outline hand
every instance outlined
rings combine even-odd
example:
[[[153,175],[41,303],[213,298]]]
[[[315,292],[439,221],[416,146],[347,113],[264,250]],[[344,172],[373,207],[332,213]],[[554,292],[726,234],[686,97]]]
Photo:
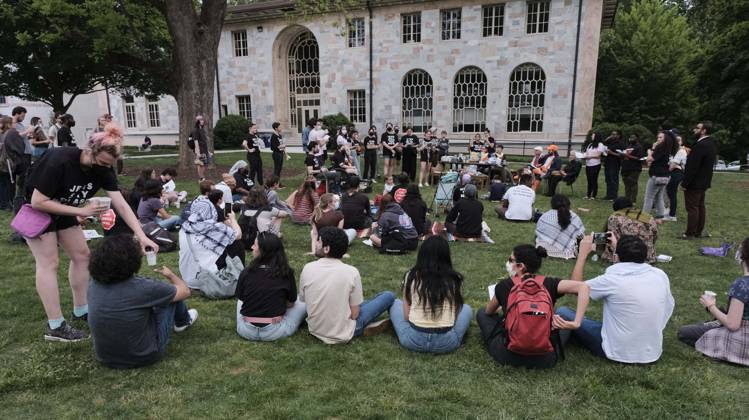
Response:
[[[593,234],[584,236],[579,245],[579,249],[578,253],[580,257],[585,258],[592,252],[594,248],[593,241]]]
[[[701,305],[707,309],[712,306],[716,306],[716,301],[715,297],[704,295],[700,297],[699,301]]]
[[[97,201],[88,201],[86,205],[78,209],[78,217],[86,218],[92,216],[97,216],[109,209],[107,205],[102,204]]]
[[[554,329],[565,330],[575,330],[579,328],[580,324],[574,321],[568,321],[564,319],[558,315],[554,315],[552,321],[552,326]]]
[[[608,241],[607,245],[613,254],[616,250],[617,249],[618,237],[612,232],[607,232],[607,239]]]
[[[171,269],[166,266],[162,266],[161,268],[157,268],[153,271],[161,275],[166,278],[170,278],[176,276]]]
[[[141,246],[142,251],[144,256],[146,253],[146,248],[151,248],[154,252],[158,253],[159,249],[159,246],[154,242],[147,237],[146,237],[144,233],[143,237],[138,237],[138,241]]]

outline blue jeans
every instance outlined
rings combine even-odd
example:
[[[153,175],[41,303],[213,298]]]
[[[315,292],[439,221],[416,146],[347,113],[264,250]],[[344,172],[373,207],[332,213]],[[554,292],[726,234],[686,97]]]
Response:
[[[616,199],[618,196],[619,183],[619,179],[621,164],[619,163],[606,163],[604,166],[604,171],[606,186],[606,195],[605,199]]]
[[[155,219],[156,223],[162,228],[169,231],[174,230],[176,226],[182,224],[182,219],[178,216],[174,215],[167,219],[161,219],[158,215]]]
[[[572,331],[572,337],[583,346],[592,352],[596,356],[604,358],[608,358],[602,348],[602,337],[601,332],[602,326],[602,322],[587,318],[583,318],[581,325],[578,329]],[[574,321],[575,317],[575,311],[567,307],[561,307],[556,310],[556,314],[568,321]]]
[[[237,303],[236,320],[237,324],[237,333],[242,337],[248,340],[257,341],[273,341],[293,335],[305,318],[306,314],[306,303],[297,300],[292,307],[288,308],[281,322],[276,324],[269,324],[263,327],[257,327],[251,323],[245,322],[240,312],[242,305],[242,301],[238,300]]]
[[[390,318],[401,345],[411,351],[431,353],[449,353],[458,349],[462,343],[463,338],[469,327],[472,317],[472,310],[470,306],[464,304],[453,326],[449,331],[441,333],[428,333],[414,329],[411,323],[405,319],[402,300],[396,299],[390,308]]]
[[[373,298],[363,302],[360,306],[360,312],[356,322],[356,328],[354,333],[354,337],[361,336],[366,326],[371,323],[391,307],[395,299],[395,294],[389,291],[385,291],[378,294]]]
[[[188,309],[184,301],[178,301],[170,304],[164,307],[153,307],[157,322],[158,342],[158,353],[164,353],[174,326],[184,326],[190,322],[190,317],[188,313]]]

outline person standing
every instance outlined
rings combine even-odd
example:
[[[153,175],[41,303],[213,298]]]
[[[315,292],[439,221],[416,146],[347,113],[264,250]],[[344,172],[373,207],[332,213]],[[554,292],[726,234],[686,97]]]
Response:
[[[33,148],[33,157],[35,161],[42,156],[49,148],[51,141],[49,140],[44,132],[42,119],[38,117],[33,117],[31,120],[30,136],[31,134],[31,144]]]
[[[628,146],[622,155],[621,175],[625,190],[625,196],[633,203],[637,202],[638,190],[638,184],[642,169],[642,163],[641,158],[645,157],[645,151],[639,141],[639,136],[636,134],[631,134],[628,140]]]
[[[249,165],[249,178],[259,185],[263,185],[262,160],[260,149],[260,145],[262,140],[257,134],[257,124],[251,123],[249,130],[249,137],[243,141],[242,145],[247,153],[246,157]]]
[[[414,135],[411,127],[406,127],[406,134],[401,139],[401,143],[403,150],[403,172],[407,173],[411,182],[416,180],[417,147],[419,143],[418,137]]]
[[[53,123],[48,130],[47,137],[50,141],[50,147],[54,147],[57,143],[57,135],[59,130],[62,126],[61,119],[61,115],[56,113],[54,117]]]
[[[6,150],[7,157],[5,161],[0,162],[0,210],[12,210],[12,201],[14,193],[13,189],[15,173],[15,160],[9,147],[12,142],[8,142],[10,132],[10,138],[20,138],[12,124],[12,118],[8,116],[0,116],[0,143]]]
[[[373,183],[375,183],[375,177],[377,162],[377,151],[379,147],[379,143],[377,138],[375,126],[371,126],[368,133],[363,142],[364,150],[364,172],[361,178],[370,180]]]
[[[606,193],[605,200],[615,200],[618,196],[619,180],[621,165],[621,156],[619,151],[626,149],[622,139],[620,130],[613,130],[610,136],[604,142],[607,149],[604,160],[604,172],[606,184]]]
[[[383,173],[385,178],[393,176],[394,159],[396,152],[396,148],[398,141],[398,136],[394,131],[393,124],[389,123],[386,126],[386,132],[383,133],[381,139],[382,150],[384,166]]]
[[[677,198],[679,185],[683,179],[684,175],[684,169],[687,158],[687,153],[686,149],[683,145],[683,140],[681,136],[676,136],[676,140],[678,147],[676,154],[672,157],[669,163],[670,177],[666,190],[669,200],[669,214],[663,218],[667,221],[677,221],[676,215],[678,202]]]
[[[704,121],[697,124],[693,131],[697,141],[687,159],[683,179],[681,185],[684,190],[685,202],[688,218],[686,232],[682,235],[682,239],[690,239],[703,236],[710,236],[704,230],[706,220],[705,197],[706,191],[710,188],[717,152],[716,144],[710,136],[713,130],[712,122]]]
[[[311,120],[308,120],[305,126],[302,131],[301,136],[303,151],[304,152],[308,151],[307,150],[307,146],[309,142],[309,136],[311,132],[315,125],[315,120],[313,119],[309,119]]]
[[[73,116],[69,114],[65,114],[60,117],[61,127],[57,131],[57,145],[60,147],[75,147],[77,146],[71,130],[71,128],[75,126],[76,122]]]
[[[195,163],[200,183],[205,180],[205,165],[210,164],[210,155],[207,144],[207,136],[205,128],[205,121],[203,115],[197,115],[195,125],[191,134],[195,147],[194,151],[196,156]]]
[[[582,146],[585,155],[586,167],[587,192],[584,199],[588,199],[595,200],[598,192],[598,178],[601,166],[601,156],[606,147],[601,141],[601,134],[594,132],[591,135],[591,140]]]
[[[419,187],[423,187],[424,185],[429,186],[429,176],[431,172],[431,156],[435,147],[435,142],[430,128],[425,133],[424,138],[418,147],[419,153],[420,168],[419,177]]]
[[[271,143],[272,157],[274,165],[273,174],[280,178],[283,165],[285,150],[286,147],[285,142],[281,133],[281,124],[278,122],[273,122],[272,127],[274,132],[271,137]]]

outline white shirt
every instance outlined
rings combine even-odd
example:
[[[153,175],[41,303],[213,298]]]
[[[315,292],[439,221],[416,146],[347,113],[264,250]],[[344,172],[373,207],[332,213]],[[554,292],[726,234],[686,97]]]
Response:
[[[519,185],[508,189],[503,196],[503,200],[508,200],[509,204],[508,209],[505,214],[505,218],[509,220],[514,220],[527,221],[532,219],[533,213],[533,204],[535,200],[535,192],[530,188],[524,185]]]
[[[223,200],[225,204],[232,204],[233,202],[233,198],[231,190],[231,188],[222,181],[214,186],[214,188],[223,192]]]
[[[608,267],[604,274],[586,282],[590,287],[590,297],[594,300],[603,300],[602,347],[608,359],[625,363],[650,363],[658,360],[662,353],[663,331],[674,309],[674,300],[670,290],[669,278],[663,271],[647,264],[619,263]]]
[[[586,159],[586,166],[596,166],[601,164],[601,160],[600,158],[603,153],[607,148],[603,143],[599,143],[598,147],[594,148],[591,143],[586,149],[585,155]]]
[[[676,154],[671,158],[669,163],[671,164],[678,165],[680,169],[684,170],[686,163],[687,157],[687,153],[685,148],[684,147],[680,147]]]

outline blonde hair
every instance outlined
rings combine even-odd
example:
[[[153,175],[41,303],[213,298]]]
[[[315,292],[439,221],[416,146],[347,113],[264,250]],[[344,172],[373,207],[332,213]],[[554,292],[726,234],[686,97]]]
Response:
[[[312,215],[312,222],[317,223],[322,216],[325,209],[327,209],[334,201],[336,197],[335,194],[330,193],[326,193],[321,196],[318,204],[315,208]]]
[[[11,129],[13,125],[13,119],[10,117],[5,115],[0,117],[0,133],[3,133]]]
[[[116,123],[110,123],[105,126],[103,131],[95,133],[91,136],[90,148],[93,154],[96,155],[100,153],[107,153],[116,159],[120,157],[123,139],[123,130]]]

